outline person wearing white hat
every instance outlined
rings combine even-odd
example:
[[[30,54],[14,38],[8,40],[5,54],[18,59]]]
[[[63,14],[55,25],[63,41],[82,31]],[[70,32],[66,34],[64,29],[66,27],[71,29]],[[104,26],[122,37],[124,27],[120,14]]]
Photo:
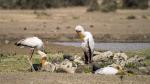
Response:
[[[81,25],[77,25],[75,28],[75,30],[82,41],[82,42],[81,46],[84,52],[85,60],[85,64],[88,64],[92,62],[92,60],[94,49],[94,41],[93,36],[90,32],[86,31],[84,31],[84,29]]]

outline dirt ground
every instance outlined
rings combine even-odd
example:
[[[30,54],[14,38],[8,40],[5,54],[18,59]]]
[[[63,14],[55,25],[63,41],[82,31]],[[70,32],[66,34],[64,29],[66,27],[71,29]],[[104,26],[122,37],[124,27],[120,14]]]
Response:
[[[150,77],[148,76],[123,76],[121,80],[121,77],[118,75],[114,76],[110,75],[101,75],[85,74],[73,74],[57,73],[50,73],[37,72],[33,73],[0,73],[0,83],[3,84],[21,84],[19,83],[24,84],[149,84],[150,80]]]
[[[62,8],[58,9],[40,10],[0,10],[0,38],[2,41],[7,39],[8,40],[14,40],[30,36],[38,36],[44,39],[50,40],[53,41],[76,41],[76,35],[74,29],[76,25],[82,25],[86,28],[85,29],[93,33],[96,41],[113,42],[111,41],[130,42],[150,42],[150,13],[150,9],[144,10],[118,10],[115,12],[110,13],[94,12],[87,12],[85,7],[76,7],[74,8]],[[131,18],[129,19],[126,18]]]

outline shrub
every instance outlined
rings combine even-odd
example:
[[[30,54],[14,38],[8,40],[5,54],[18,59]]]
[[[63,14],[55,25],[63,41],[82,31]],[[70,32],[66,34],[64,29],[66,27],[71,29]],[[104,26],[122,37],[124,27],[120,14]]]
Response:
[[[126,8],[139,8],[144,9],[148,8],[148,0],[123,0],[123,7]]]
[[[100,8],[102,12],[109,12],[116,11],[117,7],[117,5],[116,0],[103,0],[101,5]]]
[[[136,16],[132,15],[131,15],[126,18],[128,19],[136,19]]]
[[[52,8],[64,7],[71,6],[83,6],[87,5],[90,1],[91,0],[0,0],[0,8],[9,9],[17,8],[18,9],[37,9]]]
[[[89,5],[89,9],[88,7],[87,11],[90,12],[99,10],[99,5],[97,0],[92,0]]]

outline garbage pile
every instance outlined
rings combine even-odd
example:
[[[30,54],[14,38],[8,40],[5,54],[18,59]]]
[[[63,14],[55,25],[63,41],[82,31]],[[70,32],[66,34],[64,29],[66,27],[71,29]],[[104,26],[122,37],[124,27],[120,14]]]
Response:
[[[102,74],[110,74],[114,75],[119,74],[139,74],[137,75],[144,74],[150,74],[150,69],[145,66],[144,61],[145,58],[144,57],[135,55],[136,56],[130,57],[125,54],[127,53],[119,52],[115,52],[115,53],[111,51],[100,52],[96,51],[95,50],[94,55],[92,59],[93,61],[92,63],[87,65],[87,64],[84,63],[84,56],[80,56],[74,55],[76,56],[67,55],[63,55],[63,59],[60,61],[59,59],[59,62],[52,62],[46,63],[48,64],[41,68],[42,71],[57,72],[57,73],[61,72],[70,73],[85,73]]]

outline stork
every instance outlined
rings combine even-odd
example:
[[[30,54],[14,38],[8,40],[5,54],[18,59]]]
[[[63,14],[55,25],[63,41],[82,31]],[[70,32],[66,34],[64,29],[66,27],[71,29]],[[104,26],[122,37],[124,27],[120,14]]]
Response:
[[[30,56],[29,55],[28,60],[31,66],[33,71],[35,71],[33,66],[32,63],[32,56],[36,48],[38,53],[41,57],[41,62],[43,66],[46,62],[47,58],[47,57],[45,53],[44,52],[44,44],[42,40],[37,37],[27,37],[29,38],[22,39],[14,44],[17,46],[29,47],[31,51]]]
[[[94,41],[93,36],[90,32],[86,31],[84,31],[84,29],[81,25],[77,25],[75,28],[75,30],[78,35],[82,41],[82,42],[81,46],[84,52],[85,62],[85,64],[88,64],[92,62],[92,60],[94,49],[94,43],[95,45]]]
[[[95,71],[95,74],[99,74],[110,75],[123,74],[125,74],[125,72],[121,66],[119,65],[113,64],[106,67],[102,68],[101,68]]]

